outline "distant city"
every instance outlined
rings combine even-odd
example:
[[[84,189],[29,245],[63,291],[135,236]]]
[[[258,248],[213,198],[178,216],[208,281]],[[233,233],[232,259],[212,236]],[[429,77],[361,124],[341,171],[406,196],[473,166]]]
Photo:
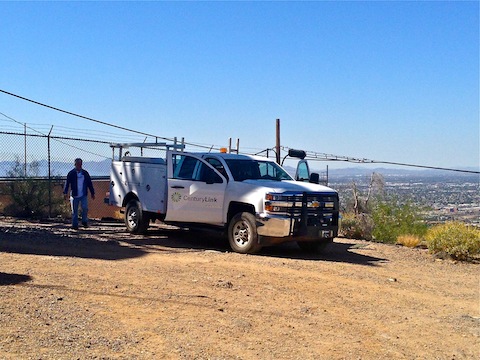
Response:
[[[369,174],[355,175],[355,168],[348,171],[336,172],[329,172],[329,186],[337,190],[343,204],[352,196],[352,186],[353,180],[361,192],[366,193],[370,179],[371,174],[375,172],[383,175],[385,182],[385,194],[397,196],[402,201],[410,201],[421,208],[425,208],[425,217],[428,222],[433,223],[456,220],[480,226],[480,175],[463,173],[430,170],[426,171],[385,169],[372,170]]]

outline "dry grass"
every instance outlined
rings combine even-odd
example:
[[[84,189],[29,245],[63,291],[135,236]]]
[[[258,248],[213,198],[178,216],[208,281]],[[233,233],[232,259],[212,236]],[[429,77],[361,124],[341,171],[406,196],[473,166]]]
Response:
[[[114,219],[119,220],[123,220],[124,218],[124,214],[121,213],[120,210],[115,210],[113,217]]]
[[[407,247],[412,248],[418,247],[421,243],[421,238],[415,235],[399,235],[397,239],[397,244],[399,244]]]

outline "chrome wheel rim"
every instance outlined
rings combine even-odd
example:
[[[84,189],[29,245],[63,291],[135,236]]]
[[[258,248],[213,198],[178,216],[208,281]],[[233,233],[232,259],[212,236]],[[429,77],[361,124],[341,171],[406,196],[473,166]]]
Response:
[[[233,238],[238,247],[243,247],[247,246],[251,238],[251,233],[250,228],[246,222],[244,221],[240,221],[235,224],[235,225],[233,229]]]
[[[137,226],[138,222],[138,214],[137,209],[130,209],[127,216],[127,220],[130,227],[130,228],[134,228]]]

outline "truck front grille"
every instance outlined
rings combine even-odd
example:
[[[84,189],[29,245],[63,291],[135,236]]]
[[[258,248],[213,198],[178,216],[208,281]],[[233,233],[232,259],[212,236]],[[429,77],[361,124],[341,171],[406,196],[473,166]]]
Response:
[[[319,193],[301,193],[288,195],[282,194],[272,196],[272,199],[266,202],[266,208],[270,212],[278,214],[282,213],[289,216],[296,221],[305,220],[307,226],[338,226],[339,204],[338,194],[334,193],[329,194]]]

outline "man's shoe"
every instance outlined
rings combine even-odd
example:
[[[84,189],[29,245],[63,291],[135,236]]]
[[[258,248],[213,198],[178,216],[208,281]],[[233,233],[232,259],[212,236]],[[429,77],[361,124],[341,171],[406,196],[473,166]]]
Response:
[[[88,227],[88,223],[86,222],[82,222],[83,227],[87,228]]]
[[[74,230],[78,230],[78,226],[72,226],[73,231]]]

